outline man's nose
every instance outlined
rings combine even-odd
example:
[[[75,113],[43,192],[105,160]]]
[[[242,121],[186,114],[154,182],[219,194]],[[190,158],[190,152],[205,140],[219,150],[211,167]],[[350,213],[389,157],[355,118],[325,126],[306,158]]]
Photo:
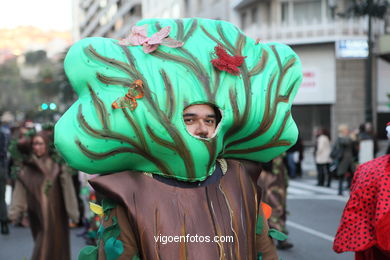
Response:
[[[203,138],[207,138],[208,136],[208,129],[206,125],[202,122],[199,122],[196,129],[195,135]]]

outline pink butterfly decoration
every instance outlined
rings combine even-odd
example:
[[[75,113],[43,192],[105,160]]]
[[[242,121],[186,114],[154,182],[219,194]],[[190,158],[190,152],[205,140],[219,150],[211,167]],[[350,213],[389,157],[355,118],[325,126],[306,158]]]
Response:
[[[147,25],[143,25],[141,26],[136,26],[132,27],[130,35],[126,38],[119,41],[119,45],[131,46],[135,46],[142,45],[144,53],[150,53],[156,50],[159,45],[168,46],[166,47],[175,48],[181,47],[185,44],[172,38],[168,37],[171,29],[171,27],[167,26],[163,28],[159,31],[155,33],[150,37],[147,36]]]

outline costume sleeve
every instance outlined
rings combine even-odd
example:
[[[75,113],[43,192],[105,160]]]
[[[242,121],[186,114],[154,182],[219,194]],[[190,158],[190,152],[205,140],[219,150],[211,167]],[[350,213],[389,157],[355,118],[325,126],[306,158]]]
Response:
[[[67,171],[65,166],[62,166],[62,171],[60,175],[60,180],[66,211],[68,215],[73,221],[77,223],[79,220],[80,213],[78,208],[78,204],[75,190],[72,178],[70,174]]]
[[[100,216],[101,220],[101,224],[97,233],[98,239],[97,246],[85,246],[80,252],[78,260],[104,260],[108,259],[125,260],[140,260],[139,252],[136,241],[136,236],[134,235],[133,228],[126,210],[122,206],[117,205],[106,199],[103,199],[103,207],[98,206],[96,207],[101,208]],[[94,212],[96,213],[95,208]]]
[[[99,247],[98,258],[99,260],[110,259],[126,260],[130,259],[132,260],[141,259],[139,256],[139,252],[136,241],[136,238],[134,234],[133,229],[130,223],[130,219],[127,214],[125,209],[121,205],[117,205],[111,209],[108,216],[104,216],[102,221],[102,225],[98,231],[99,241]]]
[[[263,210],[261,206],[259,207],[258,220],[258,221],[256,229],[256,246],[258,257],[258,259],[265,260],[277,260],[279,259],[277,253],[276,248],[271,237],[269,235],[269,229],[267,221]]]

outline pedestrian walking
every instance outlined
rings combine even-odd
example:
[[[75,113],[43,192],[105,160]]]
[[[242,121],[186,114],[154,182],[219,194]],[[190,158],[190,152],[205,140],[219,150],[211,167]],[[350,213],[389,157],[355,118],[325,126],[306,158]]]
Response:
[[[354,144],[352,139],[350,136],[350,131],[348,125],[343,124],[338,127],[338,136],[334,145],[332,149],[331,155],[332,159],[336,161],[337,167],[337,175],[339,179],[338,191],[338,195],[343,195],[344,187],[344,181],[346,180],[349,186],[349,184],[352,179],[353,168],[354,158]]]
[[[289,234],[286,227],[287,213],[287,198],[288,176],[286,167],[284,161],[283,155],[280,155],[268,163],[262,163],[262,170],[258,181],[258,185],[263,189],[263,201],[267,204],[272,208],[272,212],[270,217],[268,221],[270,227],[279,231],[285,234]],[[277,248],[281,250],[289,249],[293,247],[293,244],[287,240],[277,240]]]
[[[31,139],[37,133],[33,129],[33,125],[25,122],[21,126],[13,128],[12,138],[8,149],[10,156],[10,177],[12,184],[12,195],[11,202],[9,208],[8,214],[9,218],[15,226],[29,227],[27,211],[26,195],[22,189],[15,190],[15,183],[18,176],[23,166],[23,162],[29,158],[30,154],[30,147],[21,147],[27,150],[20,150],[18,146],[19,143],[31,143]]]
[[[286,151],[286,160],[288,172],[289,177],[293,179],[297,177],[301,177],[302,173],[301,163],[303,159],[303,145],[302,140],[300,136],[298,136],[296,143]]]
[[[331,185],[332,176],[329,170],[329,164],[331,161],[330,155],[331,151],[331,147],[330,138],[328,130],[324,128],[320,128],[316,135],[316,142],[314,152],[315,161],[317,170],[317,186],[324,186],[326,182],[326,187],[330,187]]]
[[[19,145],[31,150],[31,156],[24,162],[15,184],[15,192],[27,195],[23,199],[27,202],[28,215],[30,227],[35,244],[31,259],[36,260],[58,259],[65,260],[70,260],[69,221],[69,217],[77,221],[79,216],[73,183],[70,175],[66,173],[61,164],[55,160],[55,153],[52,146],[52,138],[50,134],[46,132],[41,132],[32,137],[32,143],[24,143]]]
[[[374,137],[369,133],[367,128],[367,124],[361,124],[359,127],[359,132],[357,136],[358,138],[358,161],[359,165],[371,160],[375,157]]]
[[[9,163],[8,148],[10,141],[11,136],[10,125],[13,120],[13,116],[9,112],[5,112],[1,117],[0,126],[0,224],[1,234],[5,235],[9,234],[8,219],[8,214],[7,207],[5,199],[5,193],[7,181],[9,178]]]

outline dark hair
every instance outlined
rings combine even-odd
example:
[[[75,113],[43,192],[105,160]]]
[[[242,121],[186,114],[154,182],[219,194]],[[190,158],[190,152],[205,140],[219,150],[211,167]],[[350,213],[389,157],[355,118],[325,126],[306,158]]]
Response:
[[[359,132],[361,133],[366,132],[366,127],[364,123],[363,123],[359,125]]]
[[[220,109],[216,106],[212,104],[211,105],[212,107],[216,116],[216,125],[217,127],[220,122],[222,118],[222,115]]]

